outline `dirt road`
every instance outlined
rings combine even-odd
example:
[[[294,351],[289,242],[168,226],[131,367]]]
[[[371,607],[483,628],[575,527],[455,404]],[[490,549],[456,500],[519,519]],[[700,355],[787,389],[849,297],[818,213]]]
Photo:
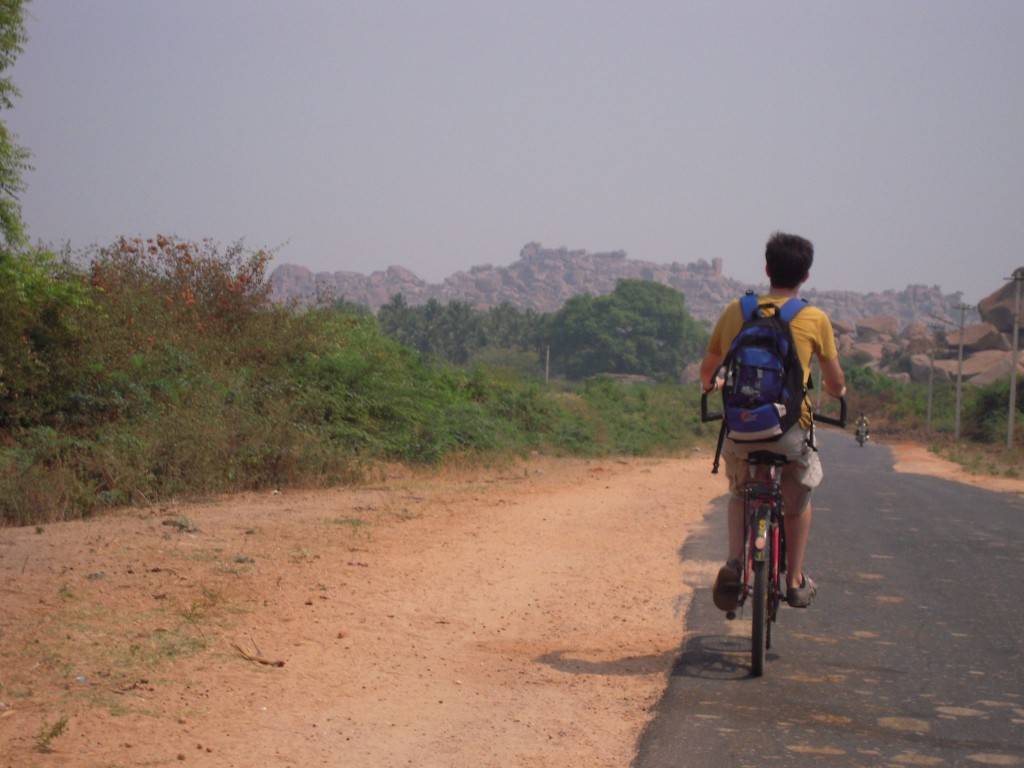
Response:
[[[193,764],[208,766],[621,766],[627,764],[682,639],[682,615],[692,584],[709,582],[716,564],[679,561],[680,545],[725,482],[708,474],[708,456],[683,459],[590,461],[541,459],[495,469],[466,469],[422,476],[400,471],[370,487],[236,497],[209,504],[130,510],[89,522],[0,530],[0,766],[125,766]]]

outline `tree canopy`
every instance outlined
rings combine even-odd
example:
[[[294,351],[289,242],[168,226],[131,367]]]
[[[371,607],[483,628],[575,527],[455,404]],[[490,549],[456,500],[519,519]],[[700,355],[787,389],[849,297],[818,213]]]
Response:
[[[23,188],[22,174],[28,167],[29,152],[17,144],[5,123],[0,120],[0,235],[1,245],[6,251],[24,244],[25,236],[18,197]],[[13,105],[13,99],[20,94],[7,73],[20,53],[26,40],[24,28],[24,13],[22,0],[0,0],[0,109],[10,109]]]
[[[678,379],[687,363],[699,356],[706,341],[705,329],[688,313],[683,294],[665,285],[644,280],[621,280],[612,294],[598,297],[585,294],[571,298],[551,319],[550,338],[553,366],[568,377],[578,379],[600,373],[641,374],[663,379]]]

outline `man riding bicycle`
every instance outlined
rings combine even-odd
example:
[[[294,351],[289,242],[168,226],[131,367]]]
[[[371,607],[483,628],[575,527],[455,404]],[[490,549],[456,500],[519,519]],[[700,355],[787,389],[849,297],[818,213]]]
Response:
[[[737,607],[741,579],[744,529],[742,489],[747,479],[747,455],[754,451],[765,450],[786,455],[790,462],[783,467],[781,485],[788,564],[787,581],[787,603],[794,607],[808,607],[816,596],[816,584],[804,573],[803,564],[812,518],[810,494],[820,483],[823,475],[820,460],[812,442],[812,412],[809,400],[804,398],[799,421],[778,438],[769,442],[741,442],[726,438],[723,449],[731,494],[728,510],[728,560],[718,573],[713,590],[714,604],[723,611],[733,611]],[[806,306],[794,316],[789,326],[806,387],[809,383],[812,357],[818,357],[825,390],[834,397],[844,397],[846,389],[830,320],[824,312],[812,306]],[[773,305],[780,308],[789,299],[797,298],[800,287],[808,278],[813,259],[813,246],[810,241],[792,234],[774,233],[766,245],[766,273],[770,282],[769,294],[758,297],[758,306]],[[700,371],[703,390],[708,392],[720,385],[718,373],[734,339],[743,327],[745,320],[739,301],[733,301],[723,312],[714,329]]]
[[[869,421],[866,415],[862,411],[858,417],[855,424],[856,428],[856,435],[862,442],[868,439],[870,435],[869,428]]]

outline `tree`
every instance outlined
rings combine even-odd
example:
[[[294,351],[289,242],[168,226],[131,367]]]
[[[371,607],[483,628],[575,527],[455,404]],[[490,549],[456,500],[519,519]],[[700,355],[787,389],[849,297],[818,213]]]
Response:
[[[16,144],[6,125],[0,119],[0,319],[0,429],[20,422],[39,410],[40,394],[59,380],[74,355],[77,341],[76,331],[68,316],[85,301],[85,290],[80,280],[67,265],[50,253],[28,247],[17,194],[24,188],[22,174],[28,167],[28,151]],[[0,110],[11,108],[18,92],[7,73],[25,44],[23,0],[0,0]]]
[[[621,280],[611,295],[596,297],[586,294],[573,297],[552,318],[550,336],[553,365],[570,378],[581,378],[600,373],[640,374],[665,379],[678,379],[684,366],[699,355],[706,341],[705,331],[686,309],[684,295],[669,287],[655,282],[637,280]]]
[[[0,120],[0,237],[4,251],[17,248],[25,243],[25,235],[18,197],[24,186],[21,174],[28,169],[29,152],[17,144],[6,125]],[[23,0],[0,0],[0,109],[10,109],[19,93],[7,73],[25,44]]]

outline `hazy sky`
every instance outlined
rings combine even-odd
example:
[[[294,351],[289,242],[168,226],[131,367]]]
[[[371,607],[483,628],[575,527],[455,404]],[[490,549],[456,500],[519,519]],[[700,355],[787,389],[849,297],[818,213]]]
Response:
[[[476,263],[510,264],[527,241],[592,250],[625,249],[632,257],[660,261],[723,257],[727,275],[754,282],[761,276],[763,241],[774,228],[804,233],[817,244],[814,287],[866,290],[923,282],[979,299],[1024,259],[1024,2],[639,2],[451,2],[192,0],[34,0],[29,7],[29,43],[13,74],[24,95],[6,119],[35,157],[22,203],[32,237],[79,246],[125,234],[167,233],[281,247],[278,260],[317,268],[365,271],[399,263],[432,280]]]

